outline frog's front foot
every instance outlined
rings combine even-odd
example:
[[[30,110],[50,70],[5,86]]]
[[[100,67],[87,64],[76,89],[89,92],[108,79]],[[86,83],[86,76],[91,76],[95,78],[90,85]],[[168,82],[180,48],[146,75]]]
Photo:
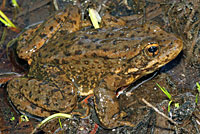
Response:
[[[124,112],[120,110],[119,102],[116,96],[116,91],[114,88],[116,78],[115,76],[111,76],[114,78],[102,79],[104,80],[100,83],[99,87],[94,90],[94,94],[95,108],[96,112],[101,123],[103,127],[110,129],[121,126],[128,126],[135,127],[133,126],[135,125],[128,121],[124,121],[122,118],[124,117]]]

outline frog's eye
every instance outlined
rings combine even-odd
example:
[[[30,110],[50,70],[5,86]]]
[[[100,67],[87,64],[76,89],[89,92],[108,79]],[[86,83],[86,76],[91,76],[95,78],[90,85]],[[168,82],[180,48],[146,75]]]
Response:
[[[159,52],[159,45],[154,43],[152,44],[150,44],[145,47],[145,53],[149,56],[153,57],[157,55]]]

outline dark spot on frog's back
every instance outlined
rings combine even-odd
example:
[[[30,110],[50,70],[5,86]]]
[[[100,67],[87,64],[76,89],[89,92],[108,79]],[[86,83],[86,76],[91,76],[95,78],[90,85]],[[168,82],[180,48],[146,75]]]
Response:
[[[97,57],[97,54],[95,53],[92,54],[93,57]]]
[[[54,28],[53,26],[52,26],[48,29],[52,32]]]
[[[137,34],[141,33],[141,30],[136,30]]]
[[[109,51],[109,49],[105,48],[102,50],[105,52]]]
[[[48,106],[49,104],[49,98],[47,98],[49,97],[45,98],[45,100]]]
[[[37,90],[37,93],[40,94],[42,92],[39,90]],[[41,89],[40,85],[39,86]]]
[[[75,63],[76,64],[80,64],[80,60],[76,60]]]
[[[75,53],[75,55],[81,55],[82,53],[82,51],[80,50],[76,50]]]
[[[76,39],[77,37],[78,36],[73,36],[71,39],[72,41]],[[68,41],[68,38],[67,39]]]
[[[125,45],[124,44],[124,49],[127,50],[131,49],[130,48],[129,46]]]
[[[58,53],[58,51],[54,50],[54,55],[57,55]]]
[[[77,23],[77,21],[73,20],[69,20],[69,22],[76,25]]]
[[[60,23],[61,19],[59,18],[54,17],[53,20],[54,20],[58,23]]]
[[[35,98],[34,100],[35,102],[39,101],[39,98]]]
[[[62,111],[66,110],[66,108],[60,108],[57,110]]]
[[[47,51],[47,47],[45,47],[42,51],[45,52]],[[40,52],[41,52],[41,51],[40,51]]]
[[[132,33],[131,38],[134,38],[135,36],[135,34],[133,34]]]
[[[75,107],[75,104],[71,103],[70,102],[71,106],[69,107]]]
[[[117,44],[117,40],[114,40],[113,43],[113,45],[116,45]]]
[[[34,104],[30,103],[32,104],[30,105],[32,109],[36,109],[37,108]]]
[[[83,45],[84,44],[81,40],[80,42],[79,40],[78,45]]]
[[[65,47],[66,49],[70,47],[71,45],[72,47],[72,44],[69,44],[65,45]]]
[[[66,56],[70,56],[72,54],[68,51],[64,51],[64,55]]]
[[[89,49],[91,46],[92,45],[86,45],[85,48]]]
[[[104,60],[108,60],[110,58],[108,56],[104,56],[102,57]]]
[[[113,36],[115,34],[113,33],[108,33],[108,35],[107,33],[105,37],[108,38]]]
[[[149,26],[148,29],[147,33],[149,33],[151,29],[150,28]]]
[[[53,47],[50,51],[51,53],[54,52],[55,49]]]
[[[38,56],[41,57],[42,55],[41,51],[40,53],[39,51]]]
[[[69,34],[67,30],[61,30],[58,32],[62,35],[68,35]]]
[[[169,44],[169,46],[174,46],[172,45],[174,44],[172,40]]]
[[[119,29],[116,27],[112,27],[112,31],[113,30]]]
[[[97,35],[97,32],[95,30],[94,32],[90,32],[90,35]]]
[[[86,68],[82,67],[82,71],[86,72],[88,70]]]
[[[102,48],[101,47],[101,45],[96,45],[96,49]]]
[[[32,92],[30,90],[29,94],[29,98],[33,97],[32,96]]]
[[[61,90],[58,89],[55,89],[51,90],[51,93],[57,92]]]
[[[115,19],[109,18],[108,17],[107,21],[110,22],[114,20]]]
[[[84,64],[88,65],[90,63],[88,62],[90,61],[86,60],[85,59]]]
[[[92,39],[93,44],[94,43],[100,40],[101,39],[96,38],[94,39]]]
[[[62,62],[62,64],[69,64],[69,62],[63,59]]]
[[[53,63],[58,64],[59,64],[59,59],[55,59],[54,58]]]
[[[126,34],[122,33],[119,35],[121,37],[125,35]]]
[[[89,37],[85,35],[81,38],[84,39],[88,39]]]
[[[42,38],[44,38],[48,35],[46,34],[41,34],[39,36]]]
[[[60,46],[58,47],[63,47],[64,45],[64,43],[62,43],[58,45]]]

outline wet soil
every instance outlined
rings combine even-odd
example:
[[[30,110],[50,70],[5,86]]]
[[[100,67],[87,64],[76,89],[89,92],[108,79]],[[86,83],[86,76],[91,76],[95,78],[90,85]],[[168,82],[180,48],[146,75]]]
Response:
[[[92,133],[112,133],[153,133],[155,134],[190,133],[194,134],[199,132],[200,127],[199,120],[200,122],[199,107],[200,103],[195,103],[196,95],[199,97],[196,86],[196,82],[200,83],[200,2],[193,0],[185,1],[175,0],[177,1],[158,0],[154,1],[150,0],[145,1],[135,0],[129,0],[125,1],[121,0],[103,0],[85,1],[81,0],[77,2],[72,0],[73,3],[78,5],[82,9],[83,17],[87,18],[87,8],[92,6],[97,9],[99,4],[101,7],[100,15],[107,11],[114,16],[123,17],[134,23],[144,23],[150,21],[155,21],[158,23],[167,31],[175,33],[184,40],[184,48],[182,53],[174,60],[160,69],[159,73],[155,77],[141,85],[128,94],[123,94],[119,96],[121,109],[128,113],[125,119],[134,123],[137,127],[121,127],[110,130],[105,129],[97,125],[99,122],[94,110],[93,97],[88,100],[88,104],[90,107],[90,113],[88,117],[83,119],[76,117],[73,119],[61,119],[62,130],[57,119],[49,122],[37,130],[37,133]],[[21,121],[20,115],[22,115],[13,108],[8,98],[6,90],[6,82],[15,77],[19,77],[26,73],[26,66],[18,64],[15,58],[15,55],[7,51],[6,46],[9,41],[13,39],[19,34],[7,28],[2,24],[0,24],[0,37],[2,37],[6,30],[6,36],[4,40],[1,40],[0,53],[0,82],[1,86],[0,91],[0,133],[12,133],[27,134],[31,133],[36,126],[40,121],[33,118],[29,118],[30,122]],[[7,0],[6,3],[5,8],[1,7],[1,9],[21,30],[27,26],[44,20],[55,12],[55,10],[51,0],[18,0],[20,7],[20,12],[16,11],[14,7],[11,6]],[[142,101],[143,98],[178,123],[178,126],[176,126],[165,118],[153,110]],[[163,87],[165,87],[172,96],[174,101],[171,106],[171,111],[168,112],[167,107],[169,100],[165,94],[159,89],[156,83]],[[59,8],[64,8],[68,1],[57,0]],[[179,108],[174,107],[175,102],[180,104]],[[0,5],[4,2],[0,1]],[[14,120],[10,120],[14,117]]]

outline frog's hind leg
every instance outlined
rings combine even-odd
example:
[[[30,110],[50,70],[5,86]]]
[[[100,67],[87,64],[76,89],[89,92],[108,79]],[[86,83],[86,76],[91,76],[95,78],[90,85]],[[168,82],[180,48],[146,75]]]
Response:
[[[12,102],[12,103],[16,108],[17,109],[22,112],[27,112],[33,115],[45,117],[49,116],[51,114],[47,111],[44,111],[44,109],[40,107],[37,106],[31,102],[22,94],[21,90],[23,90],[22,87],[23,89],[23,84],[24,84],[26,83],[22,83],[20,82],[25,80],[24,78],[20,79],[22,78],[16,78],[14,79],[13,79],[8,83],[7,87],[8,95],[9,97]]]
[[[123,120],[124,114],[126,112],[120,111],[119,101],[117,99],[116,95],[116,91],[118,86],[122,80],[119,76],[115,75],[111,75],[107,76],[100,82],[99,87],[94,90],[94,93],[95,109],[102,126],[110,129],[121,126],[129,126],[134,127],[134,126],[131,122]]]
[[[15,78],[9,82],[7,88],[8,94],[11,100],[16,107],[18,109],[21,111],[25,111],[31,114],[38,116],[45,117],[49,116],[52,112],[71,112],[74,108],[76,106],[77,94],[76,89],[74,88],[72,83],[68,80],[64,80],[56,81],[52,82],[43,80],[43,81],[35,79],[23,78]]]

